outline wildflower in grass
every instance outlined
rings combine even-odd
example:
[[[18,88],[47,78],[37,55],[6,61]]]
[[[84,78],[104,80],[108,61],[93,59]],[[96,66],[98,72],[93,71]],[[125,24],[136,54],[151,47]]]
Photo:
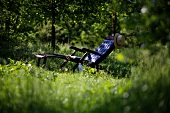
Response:
[[[10,71],[14,71],[14,68],[11,68]]]
[[[25,63],[21,64],[24,66],[25,66]]]
[[[33,65],[29,64],[28,63],[28,67],[31,67]]]

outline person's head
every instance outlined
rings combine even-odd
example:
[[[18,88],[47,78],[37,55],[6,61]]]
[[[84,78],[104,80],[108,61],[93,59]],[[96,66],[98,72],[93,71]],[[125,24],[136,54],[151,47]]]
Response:
[[[125,40],[124,36],[119,34],[120,33],[116,33],[114,37],[114,42],[115,48],[120,48],[124,45],[125,41]]]

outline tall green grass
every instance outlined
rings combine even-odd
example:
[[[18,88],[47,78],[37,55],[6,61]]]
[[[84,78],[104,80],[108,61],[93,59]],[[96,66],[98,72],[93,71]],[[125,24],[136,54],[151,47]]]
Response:
[[[34,67],[28,67],[28,65],[16,64],[18,65],[5,66],[1,66],[1,73],[3,73],[0,78],[0,84],[1,88],[0,97],[0,110],[1,112],[20,113],[18,112],[27,113],[31,113],[35,112],[42,113],[52,112],[50,113],[58,112],[62,113],[81,112],[90,112],[94,109],[100,107],[105,101],[109,101],[111,97],[110,89],[116,84],[120,81],[109,76],[105,76],[98,74],[94,75],[85,74],[57,73],[41,69]]]
[[[135,49],[129,49],[121,50],[121,52],[113,53],[106,59],[102,65],[107,68],[110,73],[103,71],[96,72],[92,69],[86,68],[83,73],[73,73],[70,71],[65,72],[61,72],[56,68],[57,64],[54,64],[54,68],[46,68],[36,67],[34,62],[15,61],[9,58],[9,65],[0,65],[0,112],[3,113],[114,113],[112,112],[121,113],[125,112],[134,113],[168,113],[170,105],[170,59],[167,53],[167,48],[163,48],[158,52],[152,55],[149,50]],[[117,74],[121,75],[125,71],[129,71],[125,74],[129,75],[129,77],[118,77],[113,74]],[[62,48],[61,53],[69,53],[70,50]],[[112,63],[113,56],[118,56],[113,60],[117,60]],[[120,70],[121,71],[112,72],[116,70]],[[108,65],[104,65],[106,61]],[[132,64],[130,65],[123,65],[125,64]],[[50,60],[47,61],[50,63]]]
[[[140,56],[139,55],[140,60],[138,66],[134,67],[131,68],[131,76],[130,80],[123,85],[118,85],[117,92],[114,92],[114,94],[110,102],[106,102],[104,106],[102,106],[94,111],[95,112],[110,112],[108,113],[114,112],[123,113],[121,112],[140,113],[166,113],[170,112],[169,108],[170,106],[170,60],[168,57],[167,50],[161,49],[162,50],[155,54],[150,56],[150,52],[146,50],[143,50],[139,52]]]

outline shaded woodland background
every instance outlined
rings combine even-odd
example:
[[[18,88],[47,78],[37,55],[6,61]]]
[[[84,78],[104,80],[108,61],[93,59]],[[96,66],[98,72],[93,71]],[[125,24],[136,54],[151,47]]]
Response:
[[[51,51],[56,51],[58,48],[58,44],[62,44],[67,43],[73,45],[79,43],[83,45],[84,44],[90,47],[93,47],[100,44],[101,41],[109,34],[113,34],[116,32],[118,32],[125,35],[126,39],[125,47],[136,47],[144,42],[150,45],[160,42],[164,45],[170,40],[170,1],[168,0],[102,0],[48,0],[44,1],[40,0],[1,0],[0,5],[0,58],[7,58],[7,57],[19,59],[19,55],[24,57],[25,53],[33,50],[28,50],[27,45],[30,43],[35,44],[47,44],[51,47]]]

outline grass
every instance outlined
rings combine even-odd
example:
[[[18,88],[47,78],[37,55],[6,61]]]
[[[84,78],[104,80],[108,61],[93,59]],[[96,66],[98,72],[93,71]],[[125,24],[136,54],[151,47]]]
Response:
[[[65,112],[69,113],[70,112],[89,112],[96,108],[100,107],[105,101],[110,99],[111,96],[110,89],[120,81],[118,79],[114,79],[110,76],[104,76],[98,75],[94,76],[90,76],[82,74],[67,74],[55,73],[55,79],[53,73],[49,71],[39,70],[38,76],[33,76],[32,73],[34,72],[28,72],[22,69],[17,70],[19,71],[10,72],[10,76],[6,76],[1,77],[0,81],[1,89],[0,97],[1,107],[1,113],[6,111],[11,112],[36,112],[37,109],[39,113],[40,112]]]
[[[25,63],[20,61],[16,61],[9,59],[10,63],[7,65],[0,65],[0,112],[3,113],[114,113],[112,112],[121,113],[168,113],[170,105],[170,77],[169,79],[170,71],[170,61],[169,57],[167,53],[167,49],[163,48],[160,52],[150,56],[150,52],[146,50],[122,50],[117,56],[117,60],[113,62],[113,53],[103,62],[109,62],[107,66],[108,71],[122,70],[124,71],[117,71],[109,74],[105,71],[95,72],[91,69],[85,69],[83,73],[60,72],[55,68],[51,68],[49,71],[49,68],[39,68],[35,66],[34,62],[29,62]],[[127,74],[130,76],[127,78],[122,76],[120,78],[112,74]],[[126,65],[128,64],[134,64],[134,61],[138,63],[134,65]],[[134,51],[133,55],[128,53]],[[67,49],[62,49],[63,51],[67,51]],[[126,69],[122,69],[123,66]]]

